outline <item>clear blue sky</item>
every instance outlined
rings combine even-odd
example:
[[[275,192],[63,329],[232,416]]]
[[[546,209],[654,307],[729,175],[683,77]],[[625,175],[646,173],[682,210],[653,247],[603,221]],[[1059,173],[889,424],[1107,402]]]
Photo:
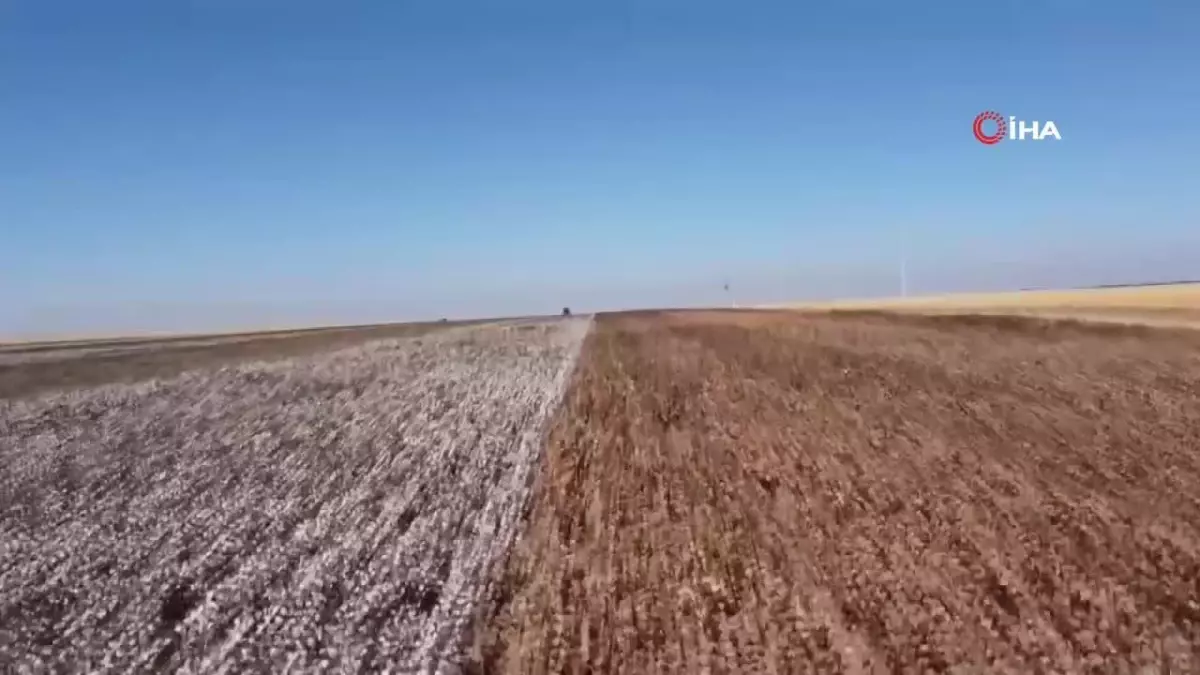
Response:
[[[147,2],[19,0],[0,7],[0,334],[180,329],[523,313],[721,302],[724,279],[742,303],[895,293],[899,260],[907,248],[914,292],[961,290],[1200,276],[1200,2],[1091,0],[955,2],[454,1],[156,0]],[[984,110],[1057,123],[1064,140],[980,145],[970,133],[972,118]]]

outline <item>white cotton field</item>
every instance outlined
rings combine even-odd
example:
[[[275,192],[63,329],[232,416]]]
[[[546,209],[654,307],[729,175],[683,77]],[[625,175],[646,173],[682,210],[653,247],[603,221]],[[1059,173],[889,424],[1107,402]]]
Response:
[[[338,672],[387,669],[393,672],[457,671],[485,586],[516,535],[546,426],[570,377],[590,320],[579,318],[531,324],[454,328],[414,338],[387,340],[313,356],[189,372],[168,380],[96,387],[0,404],[0,672]]]

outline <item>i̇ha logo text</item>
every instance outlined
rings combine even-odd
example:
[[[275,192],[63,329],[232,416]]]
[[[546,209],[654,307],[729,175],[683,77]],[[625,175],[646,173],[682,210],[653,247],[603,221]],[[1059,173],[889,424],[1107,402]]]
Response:
[[[1050,138],[1057,140],[1062,140],[1061,135],[1054,121],[1041,122],[1037,121],[1027,122],[1010,116],[1006,119],[996,111],[985,111],[975,117],[973,125],[973,132],[976,139],[986,145],[994,145],[1005,139],[1022,141],[1027,140],[1041,141]]]

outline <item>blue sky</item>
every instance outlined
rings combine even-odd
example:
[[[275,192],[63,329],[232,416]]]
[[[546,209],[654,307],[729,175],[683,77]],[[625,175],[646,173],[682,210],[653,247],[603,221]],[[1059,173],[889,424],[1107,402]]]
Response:
[[[961,2],[461,2],[334,2],[245,0],[18,2],[0,8],[0,334],[220,329],[256,325],[390,320],[724,302],[723,280],[742,303],[895,293],[899,259],[907,253],[914,293],[1200,276],[1200,125],[1200,9],[1195,2],[1076,0]],[[977,143],[969,132],[974,115],[989,108],[1025,120],[1055,120],[1063,141]]]

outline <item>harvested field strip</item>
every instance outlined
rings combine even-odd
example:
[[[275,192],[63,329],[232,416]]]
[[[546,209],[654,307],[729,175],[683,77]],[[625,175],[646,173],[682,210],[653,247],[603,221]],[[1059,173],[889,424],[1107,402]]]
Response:
[[[539,456],[544,424],[553,412],[591,322],[580,319],[516,328],[500,326],[454,329],[417,339],[383,341],[318,356],[184,374],[172,380],[96,388],[0,404],[0,672],[344,672],[362,669],[415,672],[457,662],[479,598],[515,533]]]
[[[594,329],[543,458],[525,533],[513,549],[479,645],[480,666],[489,672],[904,672],[965,666],[970,672],[1193,671],[1200,667],[1200,352],[1194,337],[1166,334],[1148,343],[1073,327],[1025,332],[980,324],[892,322],[880,317],[807,317],[777,313],[714,312],[606,317]]]

